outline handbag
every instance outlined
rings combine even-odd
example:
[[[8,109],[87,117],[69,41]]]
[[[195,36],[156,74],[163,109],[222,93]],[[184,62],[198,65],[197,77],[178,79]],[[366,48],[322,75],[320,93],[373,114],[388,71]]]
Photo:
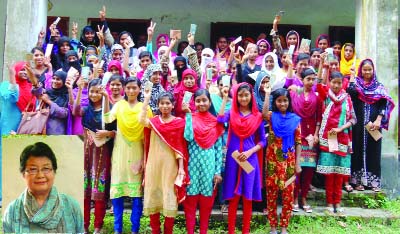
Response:
[[[22,114],[22,118],[17,131],[17,134],[26,134],[45,135],[46,133],[46,127],[47,121],[49,117],[50,112],[49,108],[44,107],[44,102],[41,101],[39,104],[39,108],[36,110],[32,111],[28,111],[29,105],[30,107],[31,103],[30,101],[25,110]]]

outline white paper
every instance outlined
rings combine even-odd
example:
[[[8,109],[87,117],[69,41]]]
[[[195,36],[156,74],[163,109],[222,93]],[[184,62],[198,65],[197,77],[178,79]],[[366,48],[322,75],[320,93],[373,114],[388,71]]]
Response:
[[[235,45],[241,41],[242,41],[242,36],[240,36],[233,41],[233,42]]]

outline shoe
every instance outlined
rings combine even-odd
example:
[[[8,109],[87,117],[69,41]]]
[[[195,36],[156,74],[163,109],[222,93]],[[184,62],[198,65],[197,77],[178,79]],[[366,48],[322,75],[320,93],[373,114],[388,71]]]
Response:
[[[294,204],[292,210],[294,212],[299,212],[300,210],[299,209],[299,205],[298,204]]]
[[[365,191],[365,189],[363,185],[357,185],[355,188],[355,190],[360,191]]]
[[[346,185],[345,187],[344,185],[344,190],[349,193],[352,192],[353,192],[353,187],[350,185]]]
[[[335,215],[334,210],[334,208],[332,207],[326,207],[324,211],[325,214],[331,216]]]
[[[377,187],[372,187],[371,190],[377,193],[381,192],[381,189]]]
[[[344,216],[345,216],[344,211],[345,211],[344,208],[340,207],[336,208],[336,215],[341,217]]]
[[[303,210],[307,213],[312,213],[313,212],[311,206],[309,205],[305,205],[304,207],[303,205]]]

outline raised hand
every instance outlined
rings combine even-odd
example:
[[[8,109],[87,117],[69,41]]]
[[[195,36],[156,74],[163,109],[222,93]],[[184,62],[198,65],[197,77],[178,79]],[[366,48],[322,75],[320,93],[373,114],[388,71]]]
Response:
[[[156,24],[156,23],[152,21],[151,20],[150,25],[147,29],[148,39],[148,41],[151,41],[154,34],[154,32]]]
[[[72,27],[71,31],[72,35],[73,36],[71,37],[76,39],[77,38],[78,30],[78,23],[74,22],[72,22]]]
[[[42,27],[38,35],[38,39],[39,41],[43,41],[45,37],[46,33],[44,27]]]
[[[194,35],[189,32],[187,36],[187,37],[189,44],[190,45],[194,45],[195,38]]]
[[[9,75],[9,80],[10,84],[16,84],[16,80],[15,77],[16,73],[14,68],[15,64],[15,62],[13,61],[10,63],[6,63],[7,69],[8,67]]]
[[[51,36],[57,36],[56,25],[57,24],[52,23],[49,28],[50,32],[51,32]]]
[[[102,9],[99,11],[99,17],[101,21],[105,21],[106,15],[106,7],[103,5]]]
[[[100,43],[100,47],[103,47],[104,45],[105,38],[104,35],[104,25],[100,28],[99,24],[98,26],[97,24],[98,31],[96,33],[99,39]]]

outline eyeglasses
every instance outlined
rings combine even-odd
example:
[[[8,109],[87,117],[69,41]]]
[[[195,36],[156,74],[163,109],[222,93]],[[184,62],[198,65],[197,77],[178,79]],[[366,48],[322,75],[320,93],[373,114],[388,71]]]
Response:
[[[41,169],[35,168],[30,168],[25,170],[26,173],[30,175],[37,175],[39,173],[39,169],[43,174],[48,174],[53,171],[53,168],[45,167]]]

